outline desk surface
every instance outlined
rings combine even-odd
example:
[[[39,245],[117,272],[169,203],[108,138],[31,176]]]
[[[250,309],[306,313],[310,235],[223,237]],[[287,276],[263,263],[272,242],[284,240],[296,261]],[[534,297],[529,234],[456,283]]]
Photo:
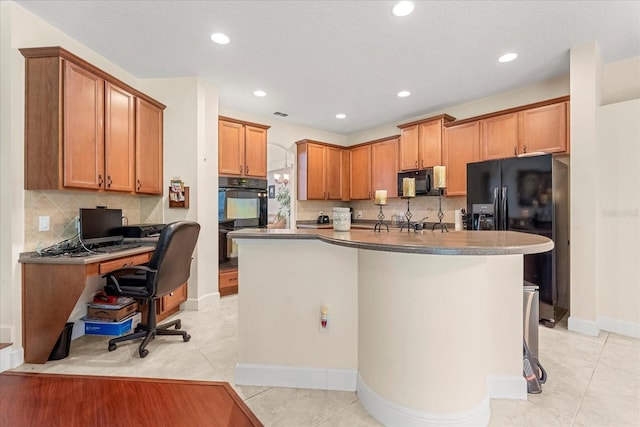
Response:
[[[42,256],[35,252],[26,252],[20,254],[18,262],[25,264],[62,264],[66,265],[71,264],[91,264],[148,252],[154,251],[155,247],[155,241],[149,244],[144,243],[139,247],[111,253],[98,254],[85,256],[72,256],[68,255],[48,256]]]

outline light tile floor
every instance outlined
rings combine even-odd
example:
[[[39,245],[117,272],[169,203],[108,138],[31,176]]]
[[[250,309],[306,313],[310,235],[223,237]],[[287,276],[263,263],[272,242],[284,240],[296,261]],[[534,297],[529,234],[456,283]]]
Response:
[[[505,400],[491,400],[491,426],[640,426],[640,340],[605,332],[596,338],[570,332],[563,323],[551,329],[540,326],[540,347],[541,361],[548,373],[548,379],[540,395],[530,395],[527,401]],[[234,370],[237,358],[237,319],[238,299],[236,295],[221,298],[220,302],[197,312],[181,312],[182,325],[193,337],[187,344],[178,338],[161,337],[149,345],[149,354],[144,360],[137,357],[137,342],[121,345],[113,352],[107,352],[108,337],[84,336],[72,342],[69,357],[59,361],[50,361],[43,365],[26,364],[14,370],[20,371],[101,375],[129,376],[226,381],[234,385]],[[286,388],[234,386],[241,397],[266,426],[349,426],[380,426],[378,422],[369,415],[359,402],[356,393]]]

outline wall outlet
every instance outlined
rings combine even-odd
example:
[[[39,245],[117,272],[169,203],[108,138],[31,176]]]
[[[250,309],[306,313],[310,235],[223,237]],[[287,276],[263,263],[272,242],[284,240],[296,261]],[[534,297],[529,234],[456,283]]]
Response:
[[[361,219],[362,217],[363,216],[362,211],[357,211],[357,219]]]
[[[49,231],[50,229],[50,217],[48,216],[39,216],[39,231]]]

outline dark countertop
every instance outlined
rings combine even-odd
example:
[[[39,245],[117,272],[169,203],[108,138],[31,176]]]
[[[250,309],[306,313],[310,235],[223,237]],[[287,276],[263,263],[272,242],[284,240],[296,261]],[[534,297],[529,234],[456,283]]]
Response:
[[[148,252],[154,251],[159,237],[150,237],[146,238],[125,238],[124,243],[136,243],[141,245],[140,247],[109,253],[105,253],[82,255],[63,254],[52,256],[44,256],[39,254],[35,251],[21,253],[17,262],[21,263],[60,264],[90,264]]]
[[[498,255],[542,253],[553,249],[554,244],[551,239],[538,235],[508,231],[451,231],[447,233],[443,232],[438,229],[434,231],[430,229],[418,232],[393,229],[389,231],[376,232],[369,230],[334,231],[333,229],[241,229],[229,234],[235,239],[317,239],[328,243],[355,248],[381,251],[424,254],[451,255]]]

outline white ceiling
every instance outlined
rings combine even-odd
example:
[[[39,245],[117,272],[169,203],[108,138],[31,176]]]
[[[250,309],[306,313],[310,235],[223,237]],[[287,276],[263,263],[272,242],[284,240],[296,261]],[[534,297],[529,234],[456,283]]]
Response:
[[[16,1],[22,6],[139,78],[197,76],[218,86],[221,106],[269,118],[276,111],[290,114],[281,120],[345,135],[424,114],[568,73],[570,48],[594,41],[598,43],[604,62],[608,63],[640,55],[640,1],[414,1],[415,12],[402,19],[390,14],[394,1],[82,1]],[[212,32],[225,32],[232,41],[224,46],[213,44],[209,37]],[[517,61],[499,65],[496,57],[508,51],[520,53]],[[399,99],[396,95],[399,90],[411,90],[411,97]],[[267,97],[257,98],[252,94],[257,88],[266,91]],[[337,113],[347,114],[346,120],[335,119]]]

